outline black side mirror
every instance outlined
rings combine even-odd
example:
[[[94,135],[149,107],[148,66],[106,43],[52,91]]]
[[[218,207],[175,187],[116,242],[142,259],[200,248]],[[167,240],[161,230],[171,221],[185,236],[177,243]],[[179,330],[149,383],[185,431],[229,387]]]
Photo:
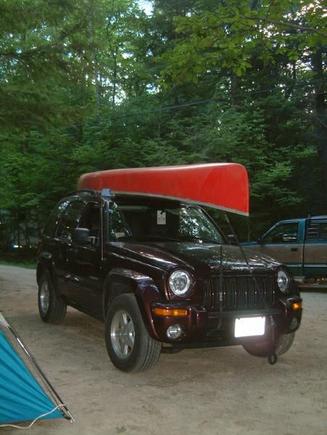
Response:
[[[90,239],[89,238],[90,234],[90,230],[86,228],[75,228],[72,234],[72,240],[75,244],[76,243],[84,245],[90,243]]]
[[[234,245],[237,244],[237,240],[234,234],[229,234],[225,237],[227,238],[228,244]]]

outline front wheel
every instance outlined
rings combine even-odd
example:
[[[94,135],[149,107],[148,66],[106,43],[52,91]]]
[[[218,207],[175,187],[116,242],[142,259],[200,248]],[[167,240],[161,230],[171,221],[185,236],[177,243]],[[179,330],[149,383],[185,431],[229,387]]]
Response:
[[[244,349],[250,354],[254,356],[265,357],[269,356],[271,352],[271,344],[266,341],[260,341],[256,342],[243,344]],[[277,341],[276,346],[275,352],[277,356],[279,356],[287,352],[291,347],[294,341],[295,333],[284,334],[280,335]]]
[[[105,327],[105,338],[107,350],[112,363],[119,369],[126,372],[141,371],[148,369],[158,362],[161,350],[161,344],[157,341],[150,337],[146,328],[138,305],[134,294],[124,294],[115,298],[110,305],[106,316]]]
[[[55,288],[48,271],[45,271],[39,281],[38,296],[38,303],[39,313],[41,318],[44,322],[58,324],[62,323],[65,317],[67,308],[66,304],[61,297],[57,295]]]

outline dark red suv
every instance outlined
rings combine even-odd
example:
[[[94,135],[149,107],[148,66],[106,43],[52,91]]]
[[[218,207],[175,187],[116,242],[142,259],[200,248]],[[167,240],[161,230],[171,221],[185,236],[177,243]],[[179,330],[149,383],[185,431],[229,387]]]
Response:
[[[138,195],[113,194],[109,191],[84,190],[76,193],[62,200],[53,212],[45,228],[39,251],[37,271],[39,313],[44,322],[59,323],[64,320],[67,305],[105,321],[105,339],[109,355],[114,365],[124,371],[144,370],[156,363],[161,351],[177,351],[188,347],[221,346],[240,344],[252,355],[269,357],[273,363],[277,355],[286,352],[290,347],[301,320],[301,301],[298,290],[286,268],[270,258],[249,251],[247,259],[241,247],[228,244],[215,223],[202,207],[181,201]]]

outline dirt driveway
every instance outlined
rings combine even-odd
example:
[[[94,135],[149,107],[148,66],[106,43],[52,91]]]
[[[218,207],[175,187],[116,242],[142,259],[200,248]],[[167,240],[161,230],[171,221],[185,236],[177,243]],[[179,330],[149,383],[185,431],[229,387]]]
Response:
[[[145,435],[170,434],[205,435],[209,434],[230,435],[242,434],[259,435],[327,434],[327,294],[309,293],[304,294],[304,319],[293,348],[274,366],[270,366],[265,359],[251,357],[240,347],[184,351],[174,355],[163,354],[157,366],[148,372],[137,374],[123,374],[114,368],[107,357],[104,345],[102,324],[72,309],[68,313],[65,323],[60,326],[46,325],[39,320],[36,303],[35,271],[16,267],[0,266],[0,309],[18,331],[76,418],[75,425],[64,421],[38,422],[34,427],[32,434],[89,435],[133,434]],[[2,433],[21,433],[16,430],[6,430]]]

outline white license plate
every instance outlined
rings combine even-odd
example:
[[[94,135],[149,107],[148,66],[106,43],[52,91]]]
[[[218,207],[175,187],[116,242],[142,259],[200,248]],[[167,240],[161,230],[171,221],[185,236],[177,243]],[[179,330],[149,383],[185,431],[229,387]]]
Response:
[[[245,317],[243,318],[236,318],[235,320],[234,337],[238,338],[241,337],[260,336],[264,335],[265,331],[265,323],[266,317]]]

